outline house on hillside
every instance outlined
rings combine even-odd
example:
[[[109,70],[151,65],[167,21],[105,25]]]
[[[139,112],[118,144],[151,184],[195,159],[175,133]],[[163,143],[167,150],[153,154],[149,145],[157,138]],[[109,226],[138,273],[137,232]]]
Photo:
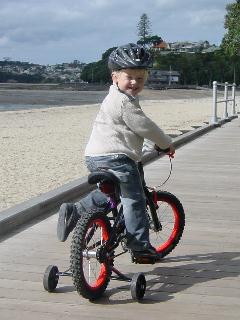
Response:
[[[220,50],[220,47],[215,45],[213,45],[207,48],[202,50],[202,53],[211,53],[215,51]]]
[[[184,41],[170,42],[168,43],[164,41],[160,41],[162,42],[155,43],[152,47],[153,50],[167,53],[177,53],[175,54],[184,53],[196,53],[201,52],[204,50],[206,50],[211,47],[208,41],[197,41],[199,42]]]
[[[177,84],[179,83],[180,73],[177,71],[171,70],[167,71],[156,69],[151,69],[149,75],[148,79],[147,84],[159,84],[168,85]]]
[[[169,49],[169,45],[164,41],[161,41],[161,42],[154,44],[152,48],[154,51],[160,51]]]

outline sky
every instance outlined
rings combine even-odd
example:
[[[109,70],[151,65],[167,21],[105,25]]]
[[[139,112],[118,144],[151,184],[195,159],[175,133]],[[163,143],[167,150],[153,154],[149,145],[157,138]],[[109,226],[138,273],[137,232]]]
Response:
[[[151,23],[151,34],[161,36],[165,42],[184,41],[195,41],[206,40],[213,44],[219,45],[225,32],[224,25],[224,19],[226,12],[226,5],[234,0],[110,0],[0,0],[0,60],[8,56],[11,60],[25,61],[40,64],[53,64],[67,62],[71,62],[76,59],[81,62],[88,63],[100,60],[104,52],[109,48],[125,44],[129,42],[136,42],[139,38],[137,34],[137,25],[142,14],[146,13]]]

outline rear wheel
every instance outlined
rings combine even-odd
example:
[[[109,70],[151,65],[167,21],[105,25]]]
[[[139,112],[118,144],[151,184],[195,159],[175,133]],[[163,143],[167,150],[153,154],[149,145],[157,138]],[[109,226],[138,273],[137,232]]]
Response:
[[[185,224],[185,215],[183,207],[180,201],[172,194],[168,192],[164,191],[159,191],[156,193],[157,199],[157,204],[158,208],[156,209],[157,215],[163,229],[159,231],[155,231],[151,219],[151,213],[149,218],[150,220],[150,241],[152,245],[156,248],[157,252],[161,253],[163,257],[170,253],[177,245],[179,242],[183,233]]]
[[[71,267],[73,282],[79,294],[90,300],[94,300],[100,298],[104,292],[110,280],[110,277],[112,272],[111,267],[113,264],[113,259],[106,258],[101,260],[97,259],[101,251],[102,246],[109,238],[111,227],[109,220],[105,214],[99,213],[95,213],[91,214],[86,214],[81,217],[76,226],[71,245]]]

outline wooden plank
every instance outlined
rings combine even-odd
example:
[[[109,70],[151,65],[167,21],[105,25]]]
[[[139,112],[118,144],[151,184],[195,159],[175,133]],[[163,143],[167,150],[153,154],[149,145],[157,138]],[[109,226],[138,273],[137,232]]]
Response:
[[[70,239],[65,243],[58,243],[56,236],[56,228],[57,218],[56,214],[12,236],[0,244],[0,296],[1,320],[11,319],[52,319],[113,319],[157,319],[163,316],[165,320],[187,320],[240,319],[240,217],[239,213],[240,203],[240,175],[239,118],[205,135],[177,150],[172,177],[165,188],[178,196],[183,203],[186,213],[186,227],[181,241],[177,248],[158,265],[136,265],[131,263],[129,254],[117,258],[115,265],[129,277],[138,272],[145,272],[147,280],[147,290],[144,301],[140,304],[132,301],[128,283],[111,281],[103,298],[93,304],[78,295],[70,277],[60,279],[55,293],[45,292],[42,285],[43,273],[48,264],[57,264],[62,271],[69,266]],[[149,185],[155,185],[163,181],[169,167],[167,159],[162,158],[148,165],[145,171]]]

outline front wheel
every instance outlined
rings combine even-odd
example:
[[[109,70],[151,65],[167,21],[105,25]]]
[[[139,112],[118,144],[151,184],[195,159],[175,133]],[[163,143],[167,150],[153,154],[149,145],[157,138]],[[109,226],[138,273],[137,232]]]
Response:
[[[185,215],[183,207],[181,203],[177,198],[177,197],[170,193],[165,191],[158,191],[156,194],[157,204],[156,213],[163,229],[156,232],[154,228],[151,214],[149,214],[150,226],[150,241],[152,245],[156,248],[157,252],[161,253],[163,257],[167,255],[176,247],[180,240],[182,236],[184,230],[185,222]]]
[[[109,282],[112,271],[113,259],[104,258],[100,259],[98,257],[105,242],[109,239],[111,228],[111,226],[108,218],[104,213],[95,213],[83,215],[78,222],[73,235],[71,246],[71,267],[73,282],[79,294],[90,300],[95,300],[101,297],[105,290]]]

